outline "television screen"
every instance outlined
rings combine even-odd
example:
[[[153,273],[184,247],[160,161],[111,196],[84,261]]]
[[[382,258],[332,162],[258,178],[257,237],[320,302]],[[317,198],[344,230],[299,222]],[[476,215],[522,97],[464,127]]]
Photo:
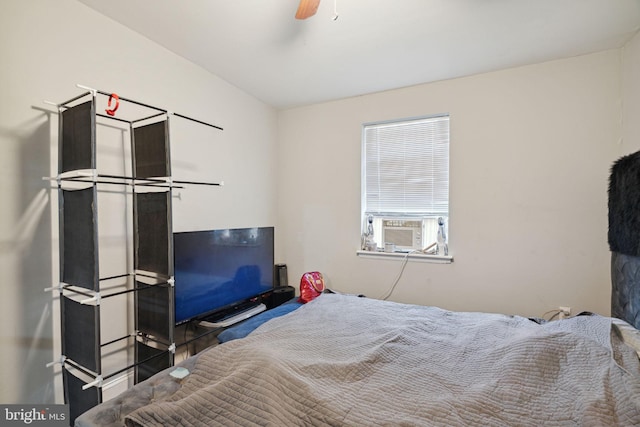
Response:
[[[192,319],[225,312],[273,289],[274,251],[274,227],[256,228],[230,229],[174,233],[175,314],[176,325]]]

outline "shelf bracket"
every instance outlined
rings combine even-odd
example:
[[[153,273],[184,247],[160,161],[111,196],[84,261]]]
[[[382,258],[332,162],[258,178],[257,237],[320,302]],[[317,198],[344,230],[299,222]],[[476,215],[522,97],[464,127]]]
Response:
[[[49,292],[53,290],[57,290],[61,292],[66,284],[63,282],[61,282],[56,286],[49,287],[44,289],[45,292]]]
[[[60,360],[55,360],[46,364],[45,366],[48,368],[53,366],[57,364],[64,366],[64,364],[66,360],[66,356],[62,355],[61,355],[59,359]]]
[[[84,305],[87,304],[94,302],[96,302],[96,305],[100,305],[101,301],[101,294],[98,292],[97,292],[94,297],[93,297],[86,299],[80,301],[80,303]]]
[[[94,97],[97,95],[98,91],[97,89],[91,88],[90,87],[79,84],[76,84],[76,87],[89,91]]]
[[[102,387],[103,383],[103,379],[101,375],[98,375],[95,380],[82,386],[82,390],[86,390],[92,387]]]

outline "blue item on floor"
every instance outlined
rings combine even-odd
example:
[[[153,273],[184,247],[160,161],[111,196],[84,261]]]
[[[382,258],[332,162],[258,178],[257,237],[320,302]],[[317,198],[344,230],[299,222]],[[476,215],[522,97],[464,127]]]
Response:
[[[235,326],[231,327],[220,333],[217,337],[219,342],[222,343],[237,339],[246,337],[250,333],[258,327],[269,320],[289,313],[304,305],[295,298],[290,301],[279,306],[261,313]]]

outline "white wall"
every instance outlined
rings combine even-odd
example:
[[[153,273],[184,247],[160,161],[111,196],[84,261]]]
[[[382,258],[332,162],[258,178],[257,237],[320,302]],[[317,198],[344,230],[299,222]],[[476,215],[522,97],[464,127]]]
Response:
[[[623,86],[623,116],[622,120],[623,126],[623,139],[620,145],[620,155],[626,155],[640,150],[640,79],[637,77],[640,76],[640,32],[632,40],[627,43],[623,50],[623,72],[622,76]]]
[[[450,189],[450,251],[456,260],[450,265],[409,262],[390,300],[433,305],[456,310],[489,311],[538,316],[561,305],[572,307],[575,314],[583,309],[608,315],[610,311],[609,253],[607,243],[607,176],[621,136],[621,51],[614,50],[580,57],[287,110],[279,114],[279,152],[284,166],[279,170],[279,223],[286,224],[283,246],[291,280],[295,285],[303,271],[318,270],[325,274],[330,288],[379,298],[388,290],[401,269],[401,261],[362,259],[355,255],[360,243],[360,171],[361,123],[441,113],[451,113]]]
[[[0,340],[3,344],[0,372],[0,403],[48,403],[62,401],[60,376],[44,366],[59,353],[57,304],[52,302],[52,295],[42,291],[58,281],[57,234],[57,195],[41,177],[55,174],[57,162],[57,117],[42,100],[62,102],[82,92],[74,86],[80,83],[128,97],[222,126],[223,132],[182,129],[185,139],[171,142],[174,155],[174,177],[181,179],[211,180],[224,179],[224,188],[183,190],[174,202],[174,225],[177,230],[265,225],[276,225],[275,152],[277,123],[275,110],[218,78],[73,0],[4,0],[0,17],[0,91],[2,98],[0,105],[0,184],[2,199],[0,206],[0,265],[3,276],[0,304]],[[101,210],[100,230],[118,235],[112,215],[123,218],[121,211],[108,208],[106,216]],[[121,162],[122,147],[115,146],[104,149],[109,162]]]

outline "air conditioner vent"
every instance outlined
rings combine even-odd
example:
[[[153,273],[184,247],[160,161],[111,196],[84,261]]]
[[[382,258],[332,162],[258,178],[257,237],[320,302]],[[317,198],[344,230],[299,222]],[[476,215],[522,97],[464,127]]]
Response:
[[[382,244],[389,243],[393,243],[397,249],[421,249],[423,245],[423,239],[424,225],[423,220],[407,219],[383,219],[382,224]]]

